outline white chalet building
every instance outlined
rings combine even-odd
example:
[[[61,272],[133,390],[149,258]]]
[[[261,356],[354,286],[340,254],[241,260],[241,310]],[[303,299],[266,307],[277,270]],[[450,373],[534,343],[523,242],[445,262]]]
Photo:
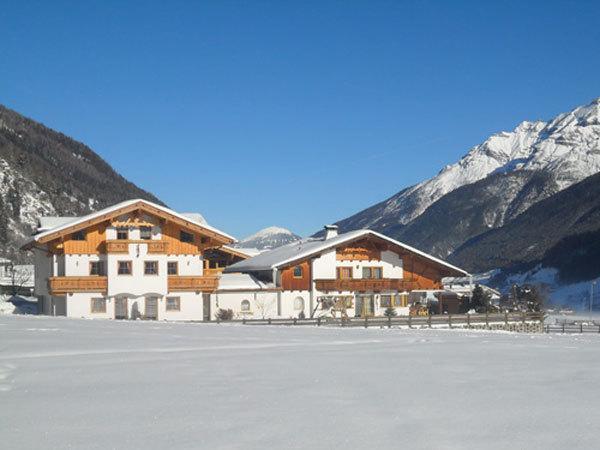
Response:
[[[205,254],[216,249],[229,255],[226,245],[233,242],[234,238],[210,226],[197,214],[181,214],[159,205],[143,200],[137,199],[120,203],[86,216],[74,218],[42,218],[37,234],[21,248],[33,251],[35,263],[35,291],[42,313],[48,314],[90,318],[139,318],[167,320],[201,320],[210,318],[210,293],[217,289],[219,269],[212,268]],[[234,261],[240,259],[235,255],[230,255]]]
[[[397,314],[407,315],[410,292],[443,292],[442,278],[448,276],[469,276],[467,272],[414,248],[371,230],[357,230],[338,235],[336,226],[326,226],[324,237],[298,241],[238,262],[225,268],[216,293],[214,304],[215,308],[231,309],[236,317],[261,318],[318,317],[338,314],[359,317],[382,315],[387,308],[394,308]]]

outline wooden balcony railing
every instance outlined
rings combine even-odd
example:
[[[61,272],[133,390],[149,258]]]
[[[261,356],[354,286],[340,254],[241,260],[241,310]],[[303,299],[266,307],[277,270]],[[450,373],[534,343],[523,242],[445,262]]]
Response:
[[[216,290],[218,286],[218,277],[212,276],[168,276],[168,292],[181,291],[193,291],[212,292]]]
[[[64,276],[62,277],[50,277],[48,280],[49,288],[51,295],[63,295],[68,293],[87,292],[92,292],[107,293],[107,276],[85,276],[81,277],[71,276]]]
[[[225,268],[204,268],[203,271],[203,275],[206,276],[220,276],[222,273],[224,269]]]
[[[167,253],[168,249],[168,242],[161,240],[106,240],[106,253],[120,253],[125,254],[129,253],[129,244],[144,244],[148,246],[148,254],[163,254]]]
[[[332,291],[348,291],[359,292],[396,290],[401,291],[405,290],[409,291],[417,288],[417,283],[413,281],[407,281],[399,279],[387,279],[345,279],[323,280],[315,280],[316,289],[323,292]]]

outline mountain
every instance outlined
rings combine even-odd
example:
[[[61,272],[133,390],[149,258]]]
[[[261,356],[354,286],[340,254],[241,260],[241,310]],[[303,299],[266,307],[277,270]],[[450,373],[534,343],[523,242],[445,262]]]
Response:
[[[128,181],[116,172],[99,156],[88,147],[59,132],[52,130],[5,107],[0,104],[0,256],[23,261],[28,257],[18,250],[20,244],[33,230],[39,215],[77,216],[91,212],[130,198],[143,198],[162,204],[157,198]]]
[[[534,205],[505,225],[481,234],[473,238],[454,251],[450,259],[455,263],[472,270],[509,269],[504,272],[529,271],[536,265],[558,269],[560,281],[566,283],[572,283],[590,279],[600,275],[600,204],[600,172]]]
[[[416,246],[446,259],[459,247],[480,234],[502,226],[514,219],[533,205],[600,171],[600,98],[587,105],[576,108],[549,121],[522,122],[512,131],[495,134],[481,144],[474,147],[456,163],[446,167],[435,177],[403,190],[386,200],[337,223],[343,231],[359,228],[369,227]]]
[[[261,250],[273,249],[301,239],[301,237],[284,228],[273,226],[261,230],[254,234],[238,242],[236,246],[240,248],[255,248]]]

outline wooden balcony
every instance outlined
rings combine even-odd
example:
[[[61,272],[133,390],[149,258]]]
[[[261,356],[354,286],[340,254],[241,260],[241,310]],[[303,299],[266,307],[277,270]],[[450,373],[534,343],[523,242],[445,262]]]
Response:
[[[62,277],[50,277],[48,280],[50,295],[63,295],[68,293],[87,292],[92,292],[107,293],[107,276],[85,276],[81,277],[71,276],[64,276]]]
[[[106,252],[115,254],[125,254],[129,253],[129,244],[146,244],[148,247],[148,254],[166,254],[168,250],[168,242],[161,240],[106,240]]]
[[[399,279],[344,279],[322,280],[315,280],[316,289],[322,292],[335,291],[367,292],[371,291],[375,292],[392,290],[402,291],[406,290],[409,291],[417,288],[416,282],[412,281],[407,281]]]
[[[191,291],[212,292],[216,290],[218,286],[218,277],[214,276],[168,276],[168,292],[183,291]]]
[[[203,271],[203,275],[206,276],[215,276],[213,277],[219,276],[221,275],[224,269],[225,268],[204,268]]]

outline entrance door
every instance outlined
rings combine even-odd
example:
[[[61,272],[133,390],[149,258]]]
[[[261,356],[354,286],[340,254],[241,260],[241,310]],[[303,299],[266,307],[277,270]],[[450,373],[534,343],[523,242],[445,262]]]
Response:
[[[374,295],[361,295],[356,298],[356,303],[355,316],[364,318],[367,317],[373,317],[375,308]]]
[[[211,320],[210,301],[210,294],[203,294],[203,320],[205,321],[209,321]]]
[[[114,316],[115,314],[115,319],[127,319],[128,317],[128,302],[126,297],[119,297],[115,299],[115,309]]]
[[[157,320],[158,318],[158,298],[156,297],[147,297],[145,300],[145,319],[152,320]]]

